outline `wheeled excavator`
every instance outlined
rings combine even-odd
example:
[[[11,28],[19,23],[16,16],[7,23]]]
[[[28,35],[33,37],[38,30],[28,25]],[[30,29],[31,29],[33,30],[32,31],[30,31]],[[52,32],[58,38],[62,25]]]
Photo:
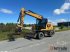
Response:
[[[45,36],[51,36],[55,33],[54,30],[53,25],[50,23],[49,23],[47,18],[43,18],[43,16],[33,12],[33,11],[30,10],[26,11],[23,7],[20,12],[20,14],[18,20],[19,24],[16,26],[18,26],[18,30],[19,28],[21,32],[24,26],[24,19],[25,15],[28,15],[33,17],[36,18],[35,31],[34,29],[33,34],[34,36],[32,37],[36,38],[41,39]]]

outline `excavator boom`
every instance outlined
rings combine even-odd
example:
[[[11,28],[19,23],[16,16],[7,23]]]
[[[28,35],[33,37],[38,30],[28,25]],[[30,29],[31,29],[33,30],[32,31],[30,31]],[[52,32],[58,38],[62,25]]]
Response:
[[[25,15],[29,15],[37,19],[42,20],[43,16],[42,16],[31,11],[30,10],[26,11],[25,10],[23,7],[20,12],[19,19],[18,17],[18,22],[21,23],[17,26],[23,27],[24,21],[24,17]]]
[[[24,12],[26,13],[24,14],[27,14],[38,19],[42,20],[43,17],[42,16],[35,13],[29,10]]]

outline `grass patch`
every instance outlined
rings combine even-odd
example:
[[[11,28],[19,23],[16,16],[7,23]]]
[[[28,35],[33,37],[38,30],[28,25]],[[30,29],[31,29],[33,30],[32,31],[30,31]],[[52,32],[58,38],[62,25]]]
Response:
[[[12,34],[13,36],[15,32],[11,32],[13,31],[9,32],[0,32],[0,41],[4,40],[8,40],[8,34],[11,35]],[[19,38],[23,36],[25,36],[26,33],[30,32],[30,30],[24,29],[23,31],[22,29],[21,35],[17,35],[16,33],[15,38]]]
[[[9,32],[0,32],[0,41],[5,40],[9,39],[8,38],[7,36]]]
[[[70,28],[65,28],[61,29],[55,31],[57,32],[64,31],[70,30]]]
[[[8,36],[7,35],[15,32],[0,32],[0,41],[5,40],[9,39],[8,38]],[[29,30],[24,29],[22,32],[22,35],[16,35],[16,38],[22,37],[22,36],[26,35],[26,33],[32,32]],[[70,28],[65,28],[63,29],[57,30],[54,32],[58,32],[70,30]]]

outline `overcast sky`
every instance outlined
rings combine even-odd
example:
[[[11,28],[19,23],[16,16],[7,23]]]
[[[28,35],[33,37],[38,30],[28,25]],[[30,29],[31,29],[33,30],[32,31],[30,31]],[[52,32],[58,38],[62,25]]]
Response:
[[[69,7],[70,9],[70,5],[69,1],[63,0],[0,0],[0,23],[10,23],[11,22],[16,23],[19,15],[19,13],[21,9],[21,8],[25,8],[25,10],[32,10],[34,12],[39,14],[43,16],[43,17],[48,19],[48,21],[53,22],[51,23],[56,24],[58,22],[68,21],[68,20],[70,17],[70,11]],[[27,15],[26,14],[25,19],[24,23],[29,24],[30,23],[31,24],[36,22],[35,18],[33,18],[30,16]]]

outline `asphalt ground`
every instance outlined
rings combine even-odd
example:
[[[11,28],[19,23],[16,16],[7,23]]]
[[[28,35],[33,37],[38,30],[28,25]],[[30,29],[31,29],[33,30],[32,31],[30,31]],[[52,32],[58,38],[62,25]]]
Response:
[[[2,41],[0,43],[0,52],[70,52],[70,31],[64,31],[60,32],[56,32],[55,35],[54,35],[51,37],[46,37],[40,40],[34,39],[29,40],[24,38],[19,38],[15,40],[17,41],[8,42],[8,40]]]

